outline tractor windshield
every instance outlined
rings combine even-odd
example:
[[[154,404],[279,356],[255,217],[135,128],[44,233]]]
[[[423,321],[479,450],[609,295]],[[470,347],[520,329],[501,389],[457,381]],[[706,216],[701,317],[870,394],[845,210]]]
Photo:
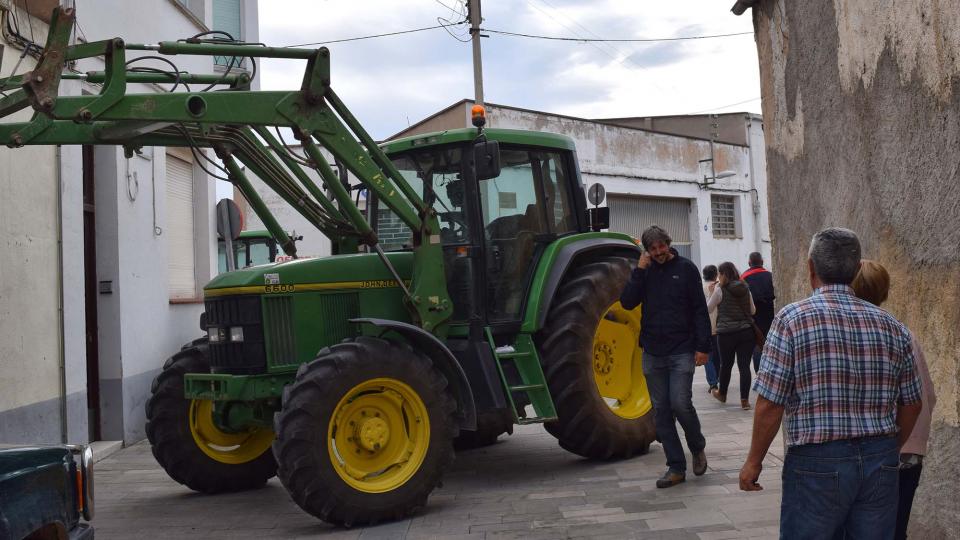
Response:
[[[465,207],[464,182],[461,176],[461,146],[449,146],[447,147],[434,147],[418,151],[409,152],[392,158],[393,163],[412,188],[423,196],[424,200],[436,210],[441,223],[441,240],[444,245],[466,244],[469,240]],[[407,249],[412,247],[412,232],[390,209],[380,204],[376,212],[376,229],[382,248],[386,251]]]
[[[269,237],[241,238],[233,241],[235,264],[238,269],[274,262],[277,252],[276,241]],[[226,244],[221,238],[218,242],[218,273],[227,272]]]

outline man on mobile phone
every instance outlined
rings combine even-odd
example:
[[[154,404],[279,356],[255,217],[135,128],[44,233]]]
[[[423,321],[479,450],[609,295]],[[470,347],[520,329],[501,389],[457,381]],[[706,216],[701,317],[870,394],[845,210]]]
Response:
[[[621,296],[621,303],[626,310],[642,304],[640,345],[643,349],[643,368],[654,409],[657,434],[666,455],[668,469],[656,483],[658,488],[670,487],[685,481],[686,459],[676,427],[677,420],[683,428],[688,447],[693,457],[693,471],[698,477],[706,472],[705,441],[698,416],[692,402],[692,383],[695,367],[706,364],[710,350],[711,329],[706,302],[701,285],[699,268],[670,247],[671,238],[664,230],[654,225],[644,231],[640,238],[644,251]]]

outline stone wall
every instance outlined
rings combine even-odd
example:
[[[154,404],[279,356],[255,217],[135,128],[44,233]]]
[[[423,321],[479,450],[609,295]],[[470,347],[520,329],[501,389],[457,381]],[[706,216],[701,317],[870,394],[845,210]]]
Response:
[[[779,301],[785,304],[810,294],[804,263],[811,234],[829,225],[853,228],[861,236],[865,256],[879,260],[890,270],[893,281],[887,308],[917,334],[931,369],[938,400],[933,416],[933,432],[911,523],[911,536],[926,538],[960,538],[960,482],[960,412],[958,408],[960,309],[960,176],[960,4],[956,1],[876,2],[763,0],[754,7],[753,14],[760,62],[769,185],[770,222]]]

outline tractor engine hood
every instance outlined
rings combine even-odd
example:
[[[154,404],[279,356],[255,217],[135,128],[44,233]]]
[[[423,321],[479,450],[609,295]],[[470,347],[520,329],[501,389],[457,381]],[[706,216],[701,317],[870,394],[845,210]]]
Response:
[[[342,288],[364,288],[366,283],[370,288],[380,288],[387,286],[384,282],[396,283],[393,276],[376,254],[364,254],[331,255],[323,258],[301,259],[251,267],[221,274],[208,283],[204,289],[205,296],[220,296],[230,294],[258,294],[268,292],[294,292],[298,289],[331,290]],[[413,256],[412,252],[394,252],[386,255],[402,279],[408,280],[412,274]]]

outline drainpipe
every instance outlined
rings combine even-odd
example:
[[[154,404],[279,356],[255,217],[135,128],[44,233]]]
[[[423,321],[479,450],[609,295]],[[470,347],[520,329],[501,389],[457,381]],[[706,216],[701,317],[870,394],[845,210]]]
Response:
[[[56,266],[58,295],[58,323],[57,328],[59,344],[59,355],[58,362],[60,382],[60,439],[63,444],[68,443],[67,398],[67,390],[65,359],[64,294],[63,271],[63,183],[61,145],[56,145],[56,175],[57,193],[56,197],[57,217],[57,262]]]
[[[754,228],[754,235],[755,251],[762,254],[762,241],[761,230],[762,224],[761,222],[762,216],[759,193],[756,188],[752,141],[751,137],[752,133],[752,117],[747,114],[746,130],[748,154],[749,158],[750,182],[750,189],[754,196],[754,200],[752,205]]]

